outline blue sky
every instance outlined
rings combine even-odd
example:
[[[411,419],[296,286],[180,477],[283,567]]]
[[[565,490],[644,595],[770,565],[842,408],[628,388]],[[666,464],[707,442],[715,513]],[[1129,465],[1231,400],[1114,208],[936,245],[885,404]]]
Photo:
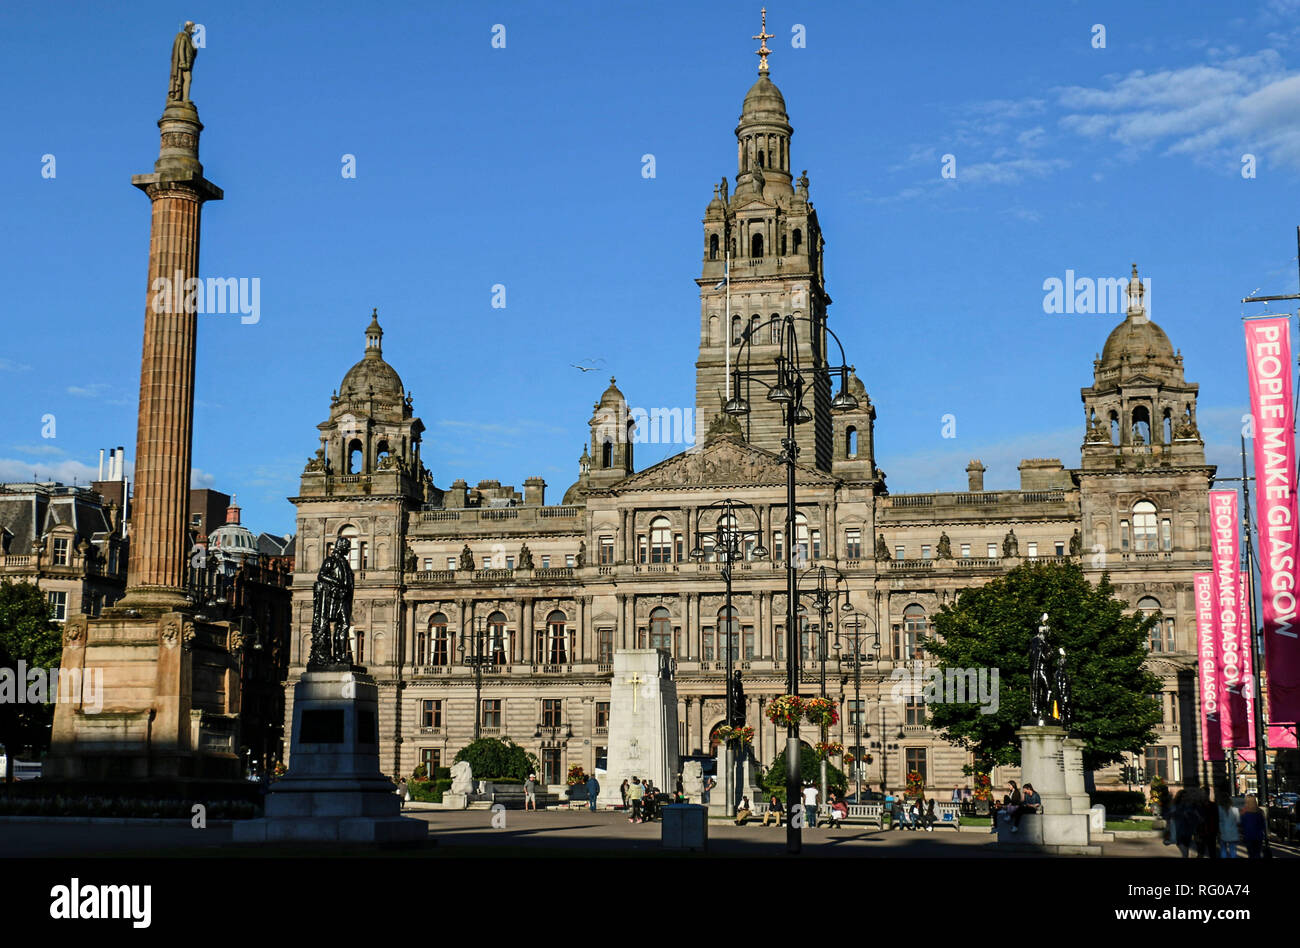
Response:
[[[205,26],[191,93],[203,120],[202,162],[227,199],[204,208],[201,275],[261,279],[261,321],[201,316],[194,446],[195,484],[236,492],[253,529],[291,532],[293,494],[336,385],[360,353],[371,307],[379,307],[386,351],[428,428],[423,456],[438,482],[546,478],[553,501],[575,478],[592,405],[614,373],[633,406],[692,406],[703,212],[721,175],[736,175],[734,125],[756,68],[757,3],[229,3],[206,6],[8,3],[0,14],[0,250],[7,286],[0,382],[7,408],[0,432],[0,479],[93,477],[98,449],[124,444],[133,460],[150,209],[129,176],[153,170],[172,37],[185,16]],[[784,92],[794,128],[792,163],[807,172],[825,236],[832,322],[877,407],[877,458],[894,492],[965,488],[965,461],[982,457],[990,488],[1016,486],[1018,459],[1054,455],[1075,466],[1084,425],[1079,392],[1117,315],[1045,315],[1043,281],[1056,276],[1123,277],[1134,260],[1152,284],[1152,315],[1182,351],[1189,380],[1201,383],[1200,418],[1212,461],[1236,468],[1237,435],[1247,403],[1239,299],[1251,292],[1296,293],[1295,231],[1300,165],[1300,0],[1259,3],[959,3],[768,5],[772,77]],[[641,468],[681,448],[644,444],[636,455]],[[356,155],[357,178],[340,175],[343,154]],[[944,414],[956,415],[957,438],[941,438]],[[957,178],[940,177],[943,155],[956,157]],[[40,437],[44,414],[56,415],[56,438]],[[506,309],[490,306],[496,283],[507,286]],[[1242,155],[1255,155],[1256,177],[1242,177]],[[506,48],[492,48],[494,24],[505,25]],[[56,156],[56,177],[41,176],[44,154]],[[641,177],[645,153],[655,155],[656,177]],[[791,48],[795,23],[804,26],[806,48]],[[1094,48],[1094,24],[1105,26],[1105,48]]]

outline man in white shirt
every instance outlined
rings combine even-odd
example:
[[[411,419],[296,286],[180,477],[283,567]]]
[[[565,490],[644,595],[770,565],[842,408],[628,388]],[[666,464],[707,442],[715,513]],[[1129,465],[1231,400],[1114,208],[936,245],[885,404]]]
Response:
[[[818,788],[814,785],[808,782],[803,792],[807,824],[811,829],[817,826],[818,795]]]

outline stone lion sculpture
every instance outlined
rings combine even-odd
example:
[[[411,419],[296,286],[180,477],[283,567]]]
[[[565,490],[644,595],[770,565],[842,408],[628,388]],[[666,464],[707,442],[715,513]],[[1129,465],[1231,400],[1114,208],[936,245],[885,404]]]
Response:
[[[683,791],[690,800],[697,801],[702,798],[704,786],[702,764],[698,759],[684,762],[682,774],[682,785]]]
[[[468,795],[473,794],[473,780],[472,767],[468,761],[460,761],[453,764],[450,770],[452,779],[451,792],[459,794]]]

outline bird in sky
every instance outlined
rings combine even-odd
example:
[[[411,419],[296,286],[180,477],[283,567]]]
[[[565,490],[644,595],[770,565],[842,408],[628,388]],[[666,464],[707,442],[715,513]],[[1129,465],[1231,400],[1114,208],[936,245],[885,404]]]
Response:
[[[593,359],[583,360],[590,365],[574,363],[570,363],[571,366],[585,372],[594,371],[606,362],[602,357],[597,359]]]

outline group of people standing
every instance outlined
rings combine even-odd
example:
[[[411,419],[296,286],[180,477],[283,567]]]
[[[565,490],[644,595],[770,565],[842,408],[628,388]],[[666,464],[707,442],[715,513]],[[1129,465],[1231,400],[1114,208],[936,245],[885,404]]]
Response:
[[[1198,858],[1236,858],[1239,844],[1245,842],[1248,858],[1261,858],[1266,831],[1265,817],[1255,795],[1247,795],[1241,808],[1236,807],[1225,788],[1216,793],[1217,803],[1211,801],[1206,788],[1190,787],[1179,791],[1161,810],[1166,824],[1164,843],[1178,846],[1182,857],[1187,858],[1194,846]]]

